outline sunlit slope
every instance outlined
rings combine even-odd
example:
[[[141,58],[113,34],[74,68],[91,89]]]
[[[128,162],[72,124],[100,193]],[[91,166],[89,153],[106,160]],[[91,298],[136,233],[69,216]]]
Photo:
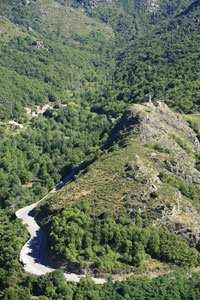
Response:
[[[77,176],[75,181],[69,184],[56,194],[45,201],[38,210],[38,217],[48,232],[48,240],[50,253],[57,256],[70,268],[83,268],[88,271],[103,272],[120,272],[129,266],[130,271],[132,267],[144,266],[144,261],[154,258],[164,262],[170,262],[180,265],[188,264],[180,255],[180,248],[185,248],[183,240],[189,245],[198,247],[199,217],[199,192],[200,174],[196,167],[197,162],[195,158],[200,148],[196,135],[186,122],[179,116],[171,112],[164,103],[159,102],[157,108],[153,104],[141,105],[135,105],[126,110],[121,120],[113,130],[111,137],[108,141],[108,147],[98,159],[85,170]],[[149,230],[159,235],[161,245],[166,233],[171,245],[167,246],[169,254],[153,252],[148,241]],[[138,246],[144,255],[138,256],[134,239],[129,236],[128,231],[137,230],[140,237],[137,242],[141,244],[145,235],[144,246]],[[122,235],[132,243],[129,249],[124,245]],[[110,248],[106,250],[106,257],[101,257],[107,244]],[[106,228],[110,228],[110,234],[106,237]],[[117,245],[116,234],[117,231],[120,237]],[[172,244],[176,245],[177,250],[173,250]],[[174,233],[182,237],[182,239],[175,237]],[[170,251],[179,251],[172,255]],[[172,232],[165,233],[166,229]]]

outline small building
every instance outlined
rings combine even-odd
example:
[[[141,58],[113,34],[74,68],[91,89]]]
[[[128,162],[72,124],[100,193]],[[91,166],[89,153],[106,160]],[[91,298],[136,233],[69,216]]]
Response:
[[[41,40],[36,40],[38,41],[34,41],[32,44],[32,46],[33,46],[38,49],[43,49],[44,47],[43,41]]]
[[[148,95],[145,95],[145,99],[146,103],[152,103],[152,96],[150,94],[146,94]]]
[[[58,106],[59,108],[64,107],[68,106],[66,105],[68,104],[62,104],[62,101],[61,100],[57,100]]]
[[[51,109],[53,109],[53,107],[47,104],[42,107],[37,107],[39,106],[36,107],[35,114],[33,115],[33,113],[32,112],[32,116],[40,115],[38,114],[44,114],[46,110]]]
[[[24,111],[25,110],[27,115],[31,115],[31,109],[27,107],[24,107]]]
[[[152,104],[156,107],[159,107],[168,109],[168,106],[163,102],[165,101],[159,100],[156,101]]]
[[[12,120],[8,122],[8,126],[9,124],[12,128],[19,127],[21,129],[25,128],[24,127],[22,124],[18,123],[13,120]]]
[[[46,111],[48,109],[53,109],[53,107],[48,104],[47,104],[43,106],[42,109],[42,110]]]
[[[36,115],[41,114],[43,114],[45,111],[43,108],[37,107],[35,111]]]

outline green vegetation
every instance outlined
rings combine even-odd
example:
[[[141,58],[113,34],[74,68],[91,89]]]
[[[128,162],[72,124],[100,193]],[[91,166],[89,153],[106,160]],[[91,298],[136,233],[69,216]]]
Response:
[[[50,224],[49,233],[49,247],[58,258],[69,264],[76,263],[78,268],[82,268],[87,267],[87,263],[91,264],[91,268],[98,272],[119,273],[121,268],[127,268],[126,265],[139,267],[147,260],[151,257],[165,262],[172,263],[182,266],[197,266],[200,261],[200,254],[195,250],[191,249],[179,238],[174,234],[162,229],[153,227],[141,228],[142,224],[142,219],[133,212],[129,217],[120,217],[116,219],[112,216],[112,211],[104,211],[99,215],[95,217],[91,215],[91,208],[89,203],[85,202],[79,202],[75,205],[70,205],[55,216]],[[133,219],[137,216],[135,225]]]
[[[83,102],[90,102],[90,106],[93,111],[104,113],[114,116],[119,113],[128,103],[137,102],[143,102],[146,94],[151,93],[155,99],[162,98],[172,107],[180,111],[189,112],[198,110],[198,89],[199,67],[197,58],[199,41],[198,27],[194,19],[193,9],[189,10],[187,16],[178,14],[192,2],[190,1],[168,1],[161,5],[160,10],[152,14],[148,14],[148,5],[143,1],[118,1],[111,4],[107,3],[105,7],[100,4],[94,9],[90,9],[91,2],[85,1],[50,1],[32,2],[28,5],[12,3],[15,10],[11,11],[8,4],[2,4],[2,14],[21,26],[16,26],[2,18],[4,28],[2,32],[0,66],[1,64],[2,83],[0,91],[6,108],[1,118],[17,117],[15,111],[10,111],[10,103],[17,103],[22,114],[22,105],[42,104],[53,98],[69,101],[69,96],[65,90],[70,90],[73,94],[80,95]],[[38,40],[42,40],[44,47],[37,49],[33,44]],[[87,16],[79,9],[84,5],[87,12]],[[199,13],[198,5],[195,11],[195,19]],[[177,17],[170,20],[171,15]],[[73,9],[67,5],[73,5]]]
[[[13,3],[14,15],[10,16],[11,11],[6,9],[1,12],[6,16],[12,18],[12,23],[1,15],[0,22],[1,34],[0,51],[1,55],[0,60],[0,70],[1,78],[0,83],[1,105],[3,105],[3,112],[1,108],[0,119],[7,120],[11,118],[19,119],[19,114],[24,116],[23,106],[27,106],[34,107],[35,104],[41,105],[61,99],[65,103],[70,101],[72,96],[76,99],[79,95],[96,88],[106,80],[111,74],[115,64],[111,50],[114,36],[111,28],[103,24],[88,17],[76,10],[70,11],[70,7],[64,7],[55,2],[47,1],[45,4],[41,3],[32,3],[28,6]],[[39,40],[39,46],[36,45]]]
[[[5,288],[1,294],[2,299],[11,300],[29,300],[31,296],[40,300],[76,300],[80,299],[87,300],[102,300],[106,299],[111,300],[115,300],[130,299],[141,300],[145,299],[150,300],[166,299],[187,300],[198,300],[200,296],[200,292],[199,273],[191,273],[188,269],[184,270],[183,269],[172,273],[152,279],[142,278],[138,279],[134,277],[130,277],[130,278],[121,282],[112,280],[112,278],[108,278],[107,284],[101,285],[95,285],[90,277],[82,278],[79,284],[73,283],[66,283],[62,270],[58,270],[50,274],[43,275],[38,278],[28,275],[24,277],[22,281],[17,287],[14,282],[10,288]]]
[[[83,167],[87,166],[64,191],[45,202],[46,211],[36,213],[49,233],[48,243],[52,254],[57,256],[69,267],[73,264],[79,269],[102,273],[116,273],[128,270],[136,272],[147,269],[151,260],[181,266],[199,266],[199,253],[171,232],[151,225],[163,214],[163,206],[170,211],[170,205],[174,205],[177,189],[199,207],[199,187],[171,177],[153,159],[152,150],[156,151],[156,159],[162,161],[174,154],[171,149],[158,142],[144,147],[139,143],[132,144],[118,131],[112,124],[121,116],[125,107],[132,103],[144,103],[146,94],[152,94],[153,100],[162,99],[172,108],[184,114],[198,113],[200,105],[199,79],[200,75],[199,48],[199,23],[200,11],[198,3],[192,5],[192,0],[172,0],[160,1],[160,6],[152,11],[148,1],[129,0],[111,1],[48,0],[34,1],[1,0],[0,8],[0,179],[0,299],[11,300],[37,298],[38,300],[135,299],[200,299],[199,275],[188,276],[188,270],[150,280],[132,278],[122,283],[109,281],[103,286],[97,286],[88,278],[82,279],[80,284],[66,283],[61,270],[38,278],[24,274],[18,260],[20,250],[27,237],[24,227],[14,216],[15,209],[37,201],[50,190],[83,159],[87,157]],[[200,155],[194,153],[183,139],[173,134],[173,140],[189,154],[196,157],[196,168],[200,170]],[[49,103],[53,108],[36,117],[25,115],[24,106],[33,109]],[[192,120],[199,120],[197,114],[191,117],[190,125],[200,140],[199,126]],[[7,125],[11,119],[23,124],[23,129]],[[161,179],[158,189],[154,190],[154,178]]]
[[[184,181],[176,179],[177,178],[172,177],[165,172],[161,171],[159,175],[159,177],[161,180],[161,181],[179,189],[183,195],[193,200],[196,205],[199,206],[200,194],[200,187],[194,184],[188,183]]]
[[[189,125],[194,131],[197,135],[198,140],[200,140],[200,126],[198,122],[199,115],[195,115],[195,118],[193,115],[189,115],[187,118],[187,121]]]
[[[95,113],[91,113],[87,107],[82,107],[77,103],[70,102],[68,106],[57,111],[47,111],[44,116],[39,116],[31,119],[27,125],[27,128],[15,134],[15,130],[11,131],[2,127],[3,138],[1,139],[0,170],[1,177],[0,192],[1,198],[0,207],[12,210],[25,205],[39,199],[55,186],[70,170],[79,164],[82,159],[91,152],[92,148],[97,145],[101,135],[107,128],[110,125],[105,116],[99,116]]]
[[[171,136],[174,140],[175,141],[180,145],[178,146],[182,146],[180,147],[185,150],[188,154],[194,156],[194,154],[192,150],[186,142],[184,141],[179,137],[173,134]]]
[[[162,218],[164,211],[171,215],[170,209],[177,203],[177,189],[186,197],[192,200],[195,206],[199,207],[199,187],[171,177],[161,170],[159,178],[156,177],[158,167],[151,159],[152,150],[136,142],[132,143],[130,139],[126,138],[120,141],[120,147],[117,143],[111,147],[111,152],[106,150],[96,162],[77,176],[76,180],[68,185],[59,193],[49,198],[37,208],[37,218],[45,227],[48,238],[48,255],[53,255],[69,270],[75,266],[78,272],[93,272],[113,274],[125,271],[136,271],[148,268],[149,261],[152,259],[181,266],[199,265],[199,254],[196,250],[189,247],[187,243],[173,233],[158,227],[154,227],[149,224]],[[153,184],[152,177],[157,181],[161,179],[162,183],[159,182],[159,188],[152,191],[151,187]],[[158,151],[160,159],[172,154]],[[149,170],[145,174],[143,170]]]
[[[151,149],[153,149],[162,153],[172,154],[172,150],[163,146],[162,144],[158,143],[151,145],[146,144],[145,146]]]
[[[7,294],[13,295],[17,294],[21,295],[22,299],[29,299],[26,297],[30,296],[30,291],[27,286],[23,287],[24,279],[24,275],[22,270],[22,266],[20,264],[18,260],[20,251],[22,247],[26,241],[28,237],[28,235],[25,229],[25,225],[24,227],[19,220],[14,220],[10,217],[6,216],[4,211],[0,209],[0,271],[0,281],[1,299],[10,299],[9,296],[3,298],[2,290]]]

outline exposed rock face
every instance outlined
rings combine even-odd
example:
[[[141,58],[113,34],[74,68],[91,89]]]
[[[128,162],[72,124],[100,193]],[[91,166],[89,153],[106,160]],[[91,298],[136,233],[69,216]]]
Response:
[[[162,218],[159,219],[153,224],[158,225],[171,231],[172,231],[178,235],[179,235],[184,239],[191,243],[191,242],[197,246],[200,245],[200,216],[192,206],[189,202],[182,207],[179,207],[179,209],[177,212],[177,207],[173,207],[173,210],[171,210],[171,215],[170,213],[166,214],[163,214]],[[188,226],[188,220],[181,217],[185,212],[185,216],[190,217],[192,221],[191,226]],[[181,194],[179,197],[181,203]]]
[[[160,107],[168,109],[168,107],[163,101],[159,100],[154,102],[153,101],[153,105],[156,107]]]
[[[34,42],[33,41],[32,46],[38,49],[48,50],[49,49],[45,47],[42,40],[38,40]]]
[[[155,216],[152,224],[160,226],[174,232],[179,235],[184,239],[200,248],[200,219],[200,215],[192,205],[188,199],[182,195],[180,191],[173,187],[165,196],[163,193],[163,185],[158,176],[159,170],[164,171],[172,177],[191,184],[200,185],[200,173],[195,167],[195,153],[200,151],[200,144],[195,133],[181,117],[170,110],[164,102],[159,100],[153,103],[149,101],[143,105],[134,105],[130,108],[126,110],[122,118],[121,123],[123,134],[130,136],[133,142],[138,142],[151,149],[158,150],[158,152],[152,152],[147,161],[142,161],[138,154],[136,155],[137,163],[137,168],[130,165],[126,165],[127,180],[136,181],[143,185],[143,189],[138,190],[135,194],[129,195],[124,198],[124,205],[130,212],[134,210],[141,214],[146,213],[150,215]],[[130,205],[130,199],[137,202],[141,204]],[[149,162],[153,161],[153,168]],[[126,203],[129,198],[129,204]]]
[[[147,0],[146,4],[146,8],[149,13],[153,13],[157,11],[159,8],[159,0]]]
[[[38,40],[34,42],[33,43],[32,45],[36,48],[41,49],[45,48],[44,47],[44,45],[42,40]]]
[[[88,3],[88,4],[90,8],[90,9],[94,9],[95,8],[100,4],[103,3],[101,4],[106,3],[112,3],[112,0],[89,0]]]
[[[193,183],[200,184],[200,172],[195,169],[195,159],[191,153],[200,152],[200,144],[193,130],[189,126],[187,122],[183,120],[180,116],[170,111],[165,103],[161,101],[158,101],[154,103],[147,103],[144,105],[135,105],[124,113],[122,124],[123,122],[125,131],[129,131],[133,140],[139,141],[143,144],[152,145],[159,144],[167,150],[172,151],[173,155],[173,159],[169,160],[161,160],[156,162],[161,165],[172,175],[179,179],[183,179],[189,183]],[[184,143],[191,152],[189,155],[186,150],[175,140],[177,139],[184,142]]]
[[[200,215],[196,209],[200,210],[198,204],[200,199],[197,188],[200,182],[200,173],[195,167],[195,152],[200,150],[200,145],[195,133],[181,117],[169,110],[163,101],[155,102],[148,102],[144,105],[135,104],[124,112],[123,116],[120,121],[113,130],[108,141],[105,153],[93,163],[92,167],[88,172],[84,172],[79,178],[60,193],[61,200],[59,210],[66,205],[83,199],[90,202],[98,216],[103,206],[108,208],[112,205],[113,213],[117,216],[124,215],[132,219],[133,222],[146,226],[153,225],[165,228],[175,233],[192,245],[200,249]],[[52,207],[56,212],[58,205],[56,197],[53,204],[52,198],[48,205]],[[172,184],[168,180],[164,181],[162,175],[171,180]],[[194,193],[195,198],[190,192],[190,187]],[[188,189],[189,193],[184,191]],[[181,185],[184,181],[185,185]]]

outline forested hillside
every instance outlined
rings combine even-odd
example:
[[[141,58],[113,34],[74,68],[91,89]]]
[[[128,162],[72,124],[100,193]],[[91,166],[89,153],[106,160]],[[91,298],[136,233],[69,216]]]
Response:
[[[198,123],[200,102],[199,83],[199,67],[200,10],[199,1],[183,0],[119,0],[0,0],[0,201],[0,299],[136,299],[160,299],[161,291],[163,299],[199,299],[199,273],[191,273],[187,270],[149,280],[148,276],[152,271],[156,276],[183,267],[199,267],[199,197],[198,174],[200,158],[197,142],[200,136]],[[98,287],[88,278],[81,280],[80,284],[65,283],[61,271],[36,278],[24,273],[18,260],[20,249],[28,238],[24,227],[14,214],[18,208],[31,204],[42,198],[84,158],[83,170],[75,177],[69,188],[47,200],[36,214],[47,233],[49,261],[56,256],[65,268],[102,276],[112,275],[119,279],[131,272],[137,277],[145,274],[146,278],[140,279],[133,277],[121,283],[110,279],[104,286]],[[141,133],[138,119],[131,124],[126,120],[127,106],[144,103],[150,93],[153,101],[162,100],[175,112],[184,113],[189,125],[169,113],[165,115],[166,126],[176,118],[177,125],[161,140],[162,125],[148,141],[145,131]],[[141,117],[140,121],[150,122],[153,128],[157,126],[151,119],[150,110],[159,124],[164,124],[162,118],[158,117],[151,108],[144,108],[142,114],[150,118]],[[180,200],[179,214],[174,216],[169,213],[178,209],[176,199]],[[148,178],[153,170],[157,183]],[[144,161],[141,167],[137,155]],[[138,142],[132,143],[134,133]],[[191,162],[191,168],[182,161]],[[153,189],[150,185],[158,185],[158,189]],[[192,140],[184,132],[190,132]],[[140,108],[136,117],[141,116]],[[181,157],[175,155],[177,150]]]
[[[75,263],[77,268],[85,272],[110,273],[130,272],[138,268],[148,269],[154,259],[162,262],[185,266],[199,266],[199,254],[193,247],[199,248],[199,188],[200,174],[197,168],[198,158],[195,159],[195,153],[199,153],[200,145],[195,134],[186,122],[174,114],[165,106],[156,108],[153,104],[148,103],[144,105],[134,105],[128,109],[112,132],[113,141],[103,151],[102,155],[80,175],[73,183],[69,184],[59,192],[40,204],[38,216],[48,234],[48,243],[49,255],[53,254],[63,263],[68,271]],[[177,234],[179,238],[175,236],[173,232]]]

